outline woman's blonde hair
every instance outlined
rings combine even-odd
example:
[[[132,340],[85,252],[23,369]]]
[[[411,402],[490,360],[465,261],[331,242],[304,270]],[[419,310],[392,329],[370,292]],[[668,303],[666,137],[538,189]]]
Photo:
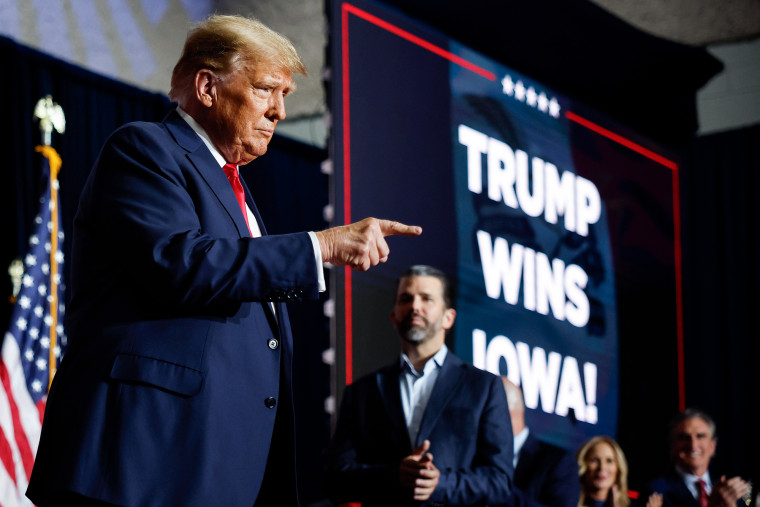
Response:
[[[587,471],[588,467],[586,459],[588,453],[597,445],[604,442],[612,448],[617,466],[617,475],[615,479],[615,484],[618,490],[617,499],[617,505],[621,507],[626,507],[630,505],[630,500],[628,496],[628,485],[627,481],[628,469],[628,464],[622,449],[615,440],[607,436],[595,436],[584,443],[579,449],[576,454],[576,458],[579,468],[579,476],[581,483],[581,492],[578,506],[581,507],[585,506],[588,499],[588,495],[585,489],[583,478]]]
[[[255,19],[231,15],[212,15],[192,28],[188,34],[181,57],[173,69],[169,97],[175,101],[180,101],[193,91],[195,76],[198,71],[205,68],[223,75],[234,69],[236,65],[243,63],[256,66],[264,64],[287,70],[292,74],[306,75],[306,68],[291,42],[285,37]]]

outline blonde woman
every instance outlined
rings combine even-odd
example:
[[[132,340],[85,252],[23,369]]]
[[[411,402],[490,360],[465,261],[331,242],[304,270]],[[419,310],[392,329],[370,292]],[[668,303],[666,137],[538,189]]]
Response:
[[[622,450],[615,440],[606,436],[596,436],[584,443],[578,451],[576,456],[579,467],[579,474],[581,485],[581,493],[578,507],[628,507],[630,503],[627,480],[628,468],[627,462]]]
[[[576,454],[581,485],[581,493],[578,507],[627,507],[631,504],[628,494],[628,485],[627,481],[628,469],[627,461],[621,448],[615,440],[606,436],[596,436],[584,443]],[[662,507],[663,503],[661,495],[654,493],[647,500],[646,507]]]

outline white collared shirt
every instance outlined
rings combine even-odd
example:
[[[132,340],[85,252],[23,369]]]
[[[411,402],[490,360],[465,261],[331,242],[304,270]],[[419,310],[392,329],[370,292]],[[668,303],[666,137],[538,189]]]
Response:
[[[410,441],[414,447],[420,428],[423,416],[448,350],[445,343],[438,352],[430,359],[425,364],[422,371],[416,370],[405,353],[401,353],[401,371],[399,379],[402,406]]]
[[[513,442],[513,466],[516,467],[519,460],[519,455],[523,446],[528,438],[529,433],[529,429],[527,426],[515,436],[514,435]]]
[[[712,492],[712,483],[710,477],[709,471],[705,472],[702,476],[699,476],[685,472],[676,466],[676,471],[678,474],[684,481],[687,487],[696,500],[698,499],[699,493],[699,488],[697,483],[700,479],[704,481],[706,486],[705,488],[708,495]]]
[[[227,163],[224,158],[211,141],[205,129],[186,112],[178,106],[176,109],[178,113],[199,136],[221,168]],[[322,264],[321,248],[314,232],[308,231],[309,236],[311,240],[317,268],[319,291],[324,293],[326,286]],[[261,236],[261,230],[259,224],[251,210],[246,203],[246,209],[248,222],[252,236],[256,238]]]

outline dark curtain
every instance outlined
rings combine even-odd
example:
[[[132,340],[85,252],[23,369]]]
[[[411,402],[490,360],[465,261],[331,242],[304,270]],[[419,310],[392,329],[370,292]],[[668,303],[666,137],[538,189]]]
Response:
[[[35,146],[41,144],[40,130],[32,115],[38,99],[48,94],[62,107],[66,116],[66,132],[62,135],[53,133],[52,144],[61,156],[60,189],[61,223],[65,234],[64,255],[68,259],[73,228],[72,223],[81,190],[89,172],[105,140],[116,128],[129,121],[160,121],[173,106],[165,95],[149,92],[106,78],[20,45],[6,38],[0,38],[0,54],[5,62],[5,79],[0,80],[0,92],[5,98],[0,104],[3,132],[0,141],[5,160],[4,182],[0,187],[0,204],[2,210],[0,266],[5,274],[12,260],[25,254],[42,188],[47,182],[40,179],[41,156],[34,151]],[[270,233],[280,233],[324,229],[323,209],[328,200],[327,177],[320,171],[320,164],[326,157],[326,151],[275,135],[266,156],[243,168],[242,173],[251,190]],[[324,315],[321,301],[291,305],[290,312],[297,347],[294,355],[296,416],[301,499],[311,502],[321,496],[320,474],[322,458],[321,453],[329,437],[329,417],[324,410],[324,400],[330,393],[330,368],[321,360],[322,351],[329,347],[329,321]],[[11,304],[0,304],[0,323],[7,329]],[[3,275],[2,289],[6,299],[11,293],[10,277]],[[64,278],[68,280],[68,266],[64,262]]]
[[[756,486],[760,480],[760,464],[757,459],[760,443],[755,412],[760,403],[760,267],[760,125],[697,138],[687,152],[681,173],[684,264],[685,350],[686,404],[703,409],[716,419],[719,437],[715,463],[715,471],[752,477]]]

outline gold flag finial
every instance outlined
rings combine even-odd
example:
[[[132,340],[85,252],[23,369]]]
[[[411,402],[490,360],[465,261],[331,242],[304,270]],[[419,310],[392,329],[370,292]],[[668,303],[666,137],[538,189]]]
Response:
[[[54,128],[60,134],[65,133],[65,118],[62,107],[53,101],[51,95],[46,95],[37,102],[34,111],[34,116],[40,120],[40,127],[43,137],[43,144],[47,146],[51,146],[51,135]]]

